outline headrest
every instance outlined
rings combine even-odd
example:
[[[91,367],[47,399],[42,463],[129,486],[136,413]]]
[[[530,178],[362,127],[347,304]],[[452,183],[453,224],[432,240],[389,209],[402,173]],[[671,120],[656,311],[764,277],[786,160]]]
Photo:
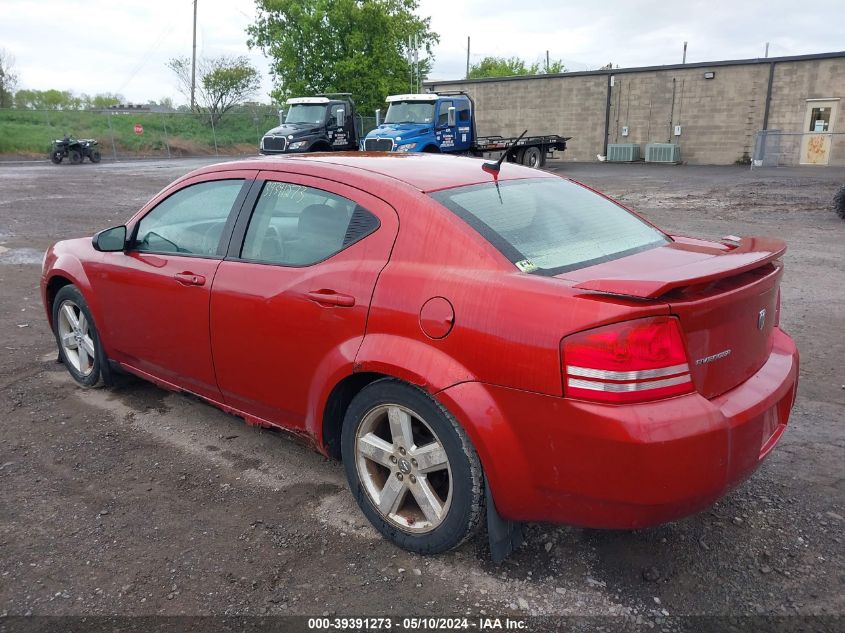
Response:
[[[314,204],[306,207],[301,212],[298,223],[298,231],[301,237],[305,234],[319,235],[325,238],[342,238],[345,234],[349,219],[345,210],[322,204]]]

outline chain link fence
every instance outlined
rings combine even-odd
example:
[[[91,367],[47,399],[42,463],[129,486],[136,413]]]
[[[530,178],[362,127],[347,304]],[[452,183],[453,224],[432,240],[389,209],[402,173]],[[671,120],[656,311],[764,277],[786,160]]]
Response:
[[[92,138],[98,140],[103,160],[121,160],[143,158],[163,158],[252,155],[257,153],[261,137],[270,129],[279,125],[281,116],[277,108],[270,106],[244,106],[226,113],[220,120],[214,121],[208,114],[184,112],[155,112],[144,110],[105,110],[101,111],[0,109],[0,156],[21,159],[47,159],[52,140],[70,136],[77,139]],[[362,138],[377,125],[374,117],[355,114],[354,123],[358,137]]]
[[[212,156],[234,156],[256,154],[261,138],[268,129],[279,125],[279,114],[276,108],[266,106],[243,107],[228,112],[220,119],[215,121],[206,113],[156,112],[141,110],[110,110],[96,111],[0,109],[0,154],[19,158],[46,159],[53,140],[69,136],[79,139],[92,138],[98,141],[103,159],[164,158]]]
[[[835,133],[831,132],[817,133],[785,132],[781,130],[761,130],[756,132],[751,168],[808,165],[845,165],[845,133]]]
[[[356,130],[358,135],[359,141],[365,137],[367,133],[376,128],[376,118],[373,116],[356,115]]]

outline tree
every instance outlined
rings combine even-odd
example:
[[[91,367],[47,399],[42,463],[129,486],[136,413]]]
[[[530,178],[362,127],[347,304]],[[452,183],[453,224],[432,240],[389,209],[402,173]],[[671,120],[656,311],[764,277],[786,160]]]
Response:
[[[542,65],[538,62],[528,65],[526,61],[518,57],[512,57],[508,58],[502,57],[489,56],[484,58],[478,64],[472,64],[467,79],[474,79],[543,74],[560,73],[566,70],[561,60],[551,60],[548,66]]]
[[[566,72],[566,69],[562,61],[563,60],[550,60],[549,65],[542,70],[542,74],[554,74]]]
[[[90,107],[97,109],[104,109],[122,104],[126,101],[122,95],[114,93],[100,93],[92,97],[90,101]]]
[[[74,110],[88,108],[103,109],[112,105],[116,105],[125,101],[122,95],[111,93],[104,93],[91,96],[84,93],[78,96],[70,91],[61,91],[53,89],[45,90],[23,90],[16,91],[14,101],[15,107],[22,109]]]
[[[54,89],[47,90],[20,90],[15,93],[15,104],[16,108],[33,109],[64,110],[77,109],[81,103],[80,99],[76,97],[69,91],[61,91]]]
[[[215,58],[198,60],[196,94],[197,107],[200,111],[209,113],[213,123],[217,123],[233,107],[255,94],[260,86],[260,75],[245,56],[223,56]],[[187,57],[172,58],[167,64],[177,77],[180,91],[189,99],[191,92],[191,59]]]
[[[384,98],[391,94],[410,92],[412,66],[409,62],[409,37],[416,38],[423,53],[418,65],[420,80],[425,79],[432,66],[432,47],[440,38],[430,30],[430,18],[420,18],[413,13],[418,7],[418,0],[256,0],[257,14],[256,22],[248,28],[248,45],[262,50],[270,58],[275,87],[270,96],[280,103],[292,96],[308,96],[325,92],[352,92],[361,112],[369,113],[378,108],[384,108]]]
[[[14,70],[15,61],[13,56],[4,49],[0,48],[0,107],[7,108],[13,106],[13,99],[18,81],[18,77]]]

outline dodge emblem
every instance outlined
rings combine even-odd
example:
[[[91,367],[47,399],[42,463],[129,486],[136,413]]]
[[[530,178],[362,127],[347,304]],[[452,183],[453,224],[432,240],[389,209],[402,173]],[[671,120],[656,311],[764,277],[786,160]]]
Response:
[[[757,324],[758,330],[763,330],[765,324],[766,318],[766,308],[759,310]]]

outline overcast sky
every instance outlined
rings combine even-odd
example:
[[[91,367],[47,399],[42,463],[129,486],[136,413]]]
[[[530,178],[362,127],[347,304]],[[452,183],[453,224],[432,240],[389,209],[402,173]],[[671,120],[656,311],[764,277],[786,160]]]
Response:
[[[548,50],[551,57],[562,59],[569,70],[595,69],[610,62],[623,67],[680,63],[684,40],[689,42],[687,62],[762,57],[766,41],[770,42],[770,57],[845,50],[845,2],[841,0],[729,0],[686,1],[652,0],[582,0],[575,2],[519,0],[420,0],[419,15],[432,17],[432,29],[441,35],[431,79],[456,79],[464,77],[466,62],[466,37],[471,36],[471,61],[477,61],[487,55],[519,56],[530,61],[540,61]],[[192,0],[0,0],[0,46],[13,55],[21,88],[42,89],[54,88],[89,93],[115,92],[140,103],[169,96],[177,103],[183,102],[165,62],[171,57],[191,54]],[[198,55],[247,54],[263,74],[262,102],[272,87],[266,58],[246,47],[246,27],[254,21],[254,0],[198,0]]]

